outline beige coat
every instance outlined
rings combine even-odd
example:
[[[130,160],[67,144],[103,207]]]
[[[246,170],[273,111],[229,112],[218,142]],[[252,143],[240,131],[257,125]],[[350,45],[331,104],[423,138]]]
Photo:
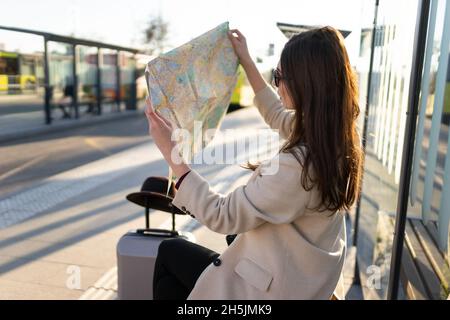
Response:
[[[184,179],[173,201],[174,205],[192,215],[201,223],[216,232],[224,234],[240,234],[235,240],[220,256],[220,265],[211,264],[201,274],[188,299],[329,299],[333,293],[340,299],[344,299],[341,272],[343,267],[346,250],[346,237],[344,216],[340,213],[330,216],[330,212],[314,212],[308,209],[316,206],[319,194],[317,190],[305,191],[300,182],[302,167],[292,154],[282,152],[279,156],[265,162],[257,168],[247,183],[225,196],[213,191],[206,180],[193,170]],[[285,110],[272,88],[267,87],[256,94],[254,102],[265,120],[273,129],[278,129],[281,137],[285,139],[290,132],[294,111]],[[275,174],[266,174],[267,165],[275,164],[277,160],[280,168]]]

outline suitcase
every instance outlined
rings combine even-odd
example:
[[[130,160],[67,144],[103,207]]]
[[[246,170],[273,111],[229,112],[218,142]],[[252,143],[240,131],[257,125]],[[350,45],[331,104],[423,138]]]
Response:
[[[180,232],[175,229],[175,214],[186,214],[171,204],[171,201],[176,191],[172,186],[168,194],[163,190],[167,188],[167,179],[160,177],[151,177],[146,179],[140,192],[127,195],[128,200],[145,208],[146,225],[144,229],[131,230],[120,238],[116,248],[117,258],[117,270],[118,298],[121,300],[151,300],[153,297],[153,275],[156,258],[159,246],[162,241],[180,237],[195,242],[195,239],[191,233],[185,232]],[[150,228],[149,209],[152,208],[172,213],[172,230],[156,229]]]
[[[121,300],[151,300],[153,297],[153,276],[155,263],[159,245],[164,240],[180,237],[191,240],[189,235],[171,231],[158,229],[149,229],[147,230],[139,230],[131,231],[122,236],[117,245],[118,292],[118,298]]]

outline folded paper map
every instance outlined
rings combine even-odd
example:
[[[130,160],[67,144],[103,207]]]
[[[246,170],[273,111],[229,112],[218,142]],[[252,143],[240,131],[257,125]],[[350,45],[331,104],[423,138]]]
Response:
[[[145,73],[148,89],[154,109],[167,119],[177,128],[186,129],[190,134],[190,149],[191,159],[194,154],[202,149],[213,139],[215,131],[219,126],[227,110],[237,79],[238,60],[227,34],[229,28],[228,21],[181,46],[159,56],[148,63]],[[213,129],[208,131],[208,135],[203,134],[209,129]],[[203,139],[198,139],[200,134]]]

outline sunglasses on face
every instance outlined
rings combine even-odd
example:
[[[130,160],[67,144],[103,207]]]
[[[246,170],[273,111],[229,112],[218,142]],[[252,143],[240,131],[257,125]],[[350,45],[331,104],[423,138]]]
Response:
[[[278,87],[279,87],[280,81],[281,80],[285,78],[283,76],[282,78],[281,71],[277,68],[275,69],[274,69],[272,73],[273,75],[273,81],[275,86]]]

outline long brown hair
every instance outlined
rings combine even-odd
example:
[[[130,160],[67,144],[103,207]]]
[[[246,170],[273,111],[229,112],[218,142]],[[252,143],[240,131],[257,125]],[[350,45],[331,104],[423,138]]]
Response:
[[[358,92],[356,78],[350,63],[342,35],[333,27],[323,27],[295,35],[287,42],[282,52],[280,62],[283,83],[296,111],[293,130],[279,152],[291,152],[301,164],[303,169],[300,183],[307,192],[316,186],[321,194],[321,201],[313,210],[337,212],[342,209],[348,210],[359,196],[361,179],[363,153],[360,143],[356,123],[359,113]],[[305,148],[293,148],[301,145]],[[300,155],[296,150],[301,150]]]

